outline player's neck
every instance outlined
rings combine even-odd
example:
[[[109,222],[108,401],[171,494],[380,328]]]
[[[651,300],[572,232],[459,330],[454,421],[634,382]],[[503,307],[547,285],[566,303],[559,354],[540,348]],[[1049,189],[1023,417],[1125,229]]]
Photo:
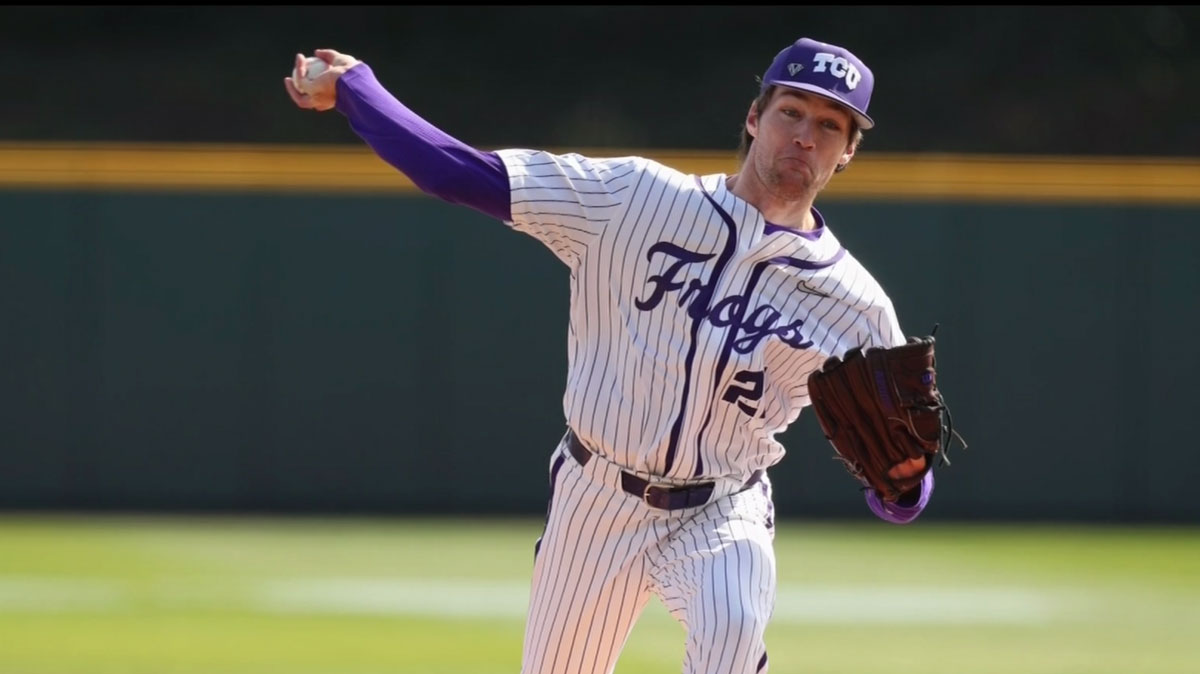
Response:
[[[800,199],[786,199],[774,194],[763,185],[753,179],[751,174],[744,172],[728,176],[726,180],[727,189],[733,194],[756,208],[768,223],[801,231],[813,231],[816,227],[816,220],[812,213],[812,208],[815,195],[810,195]]]

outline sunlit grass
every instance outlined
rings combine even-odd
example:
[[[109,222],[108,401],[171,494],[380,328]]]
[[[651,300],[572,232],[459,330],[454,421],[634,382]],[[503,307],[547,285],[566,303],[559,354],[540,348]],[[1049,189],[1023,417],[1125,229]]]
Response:
[[[541,520],[36,517],[0,516],[0,674],[249,674],[516,673],[519,667],[524,605]],[[1194,674],[1200,671],[1200,529],[963,525],[826,524],[784,520],[778,523],[779,605],[767,635],[772,671],[820,674],[887,671],[897,674]],[[616,668],[620,674],[681,671],[684,633],[659,604],[652,601]]]

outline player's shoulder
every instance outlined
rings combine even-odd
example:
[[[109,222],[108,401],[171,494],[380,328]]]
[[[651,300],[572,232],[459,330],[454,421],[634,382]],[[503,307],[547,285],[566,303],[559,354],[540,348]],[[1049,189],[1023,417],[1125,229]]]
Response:
[[[636,194],[682,192],[696,188],[695,177],[655,160],[641,155],[619,154],[608,156],[575,152],[556,152],[544,150],[510,149],[496,152],[504,164],[512,185],[524,188],[572,189],[596,193],[625,194],[627,199]]]
[[[690,183],[694,181],[693,176],[663,162],[643,155],[590,153],[573,151],[561,152],[550,150],[528,149],[503,149],[495,152],[507,165],[573,167],[577,169],[595,171],[644,173],[666,181],[679,182],[686,181]]]
[[[857,276],[861,278],[862,282],[874,286],[879,286],[878,281],[869,269],[856,257],[852,251],[847,249],[839,244],[839,248],[843,251],[841,262],[846,269],[844,273]],[[832,236],[832,231],[826,234]]]
[[[513,148],[496,151],[496,155],[511,169],[531,169],[543,167],[577,173],[604,172],[615,172],[643,170],[648,160],[642,157],[632,155],[614,156],[598,156],[576,152],[558,152],[550,150]]]
[[[850,251],[840,246],[842,253],[841,258],[835,268],[838,281],[847,302],[861,309],[872,307],[883,309],[891,309],[892,302],[882,285],[872,272]],[[825,236],[832,236],[832,232],[826,231]]]
[[[655,159],[640,155],[599,156],[579,153],[569,153],[562,155],[572,161],[588,165],[601,172],[606,172],[611,175],[625,176],[628,180],[648,184],[658,183],[675,185],[694,186],[696,180],[693,176]]]
[[[842,291],[846,293],[842,302],[849,305],[854,311],[858,312],[868,327],[873,345],[892,346],[903,344],[905,340],[904,334],[901,330],[894,302],[878,279],[856,258],[847,251],[841,261],[846,265]]]

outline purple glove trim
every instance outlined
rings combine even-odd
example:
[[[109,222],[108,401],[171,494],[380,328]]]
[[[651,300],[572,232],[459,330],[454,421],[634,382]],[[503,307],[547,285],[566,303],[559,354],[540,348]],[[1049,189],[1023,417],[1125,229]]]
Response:
[[[902,506],[895,503],[885,503],[879,497],[877,492],[873,489],[866,489],[866,502],[877,517],[894,524],[906,524],[914,520],[919,516],[930,500],[934,485],[933,471],[931,470],[925,474],[920,485],[920,495],[915,504],[910,506]]]
[[[417,187],[426,193],[452,203],[462,204],[506,222],[511,222],[511,201],[508,174],[503,162],[496,153],[479,151],[450,136],[423,119],[400,102],[380,84],[367,64],[363,63],[348,70],[337,81],[336,109],[349,119],[352,129],[386,162],[409,177]]]

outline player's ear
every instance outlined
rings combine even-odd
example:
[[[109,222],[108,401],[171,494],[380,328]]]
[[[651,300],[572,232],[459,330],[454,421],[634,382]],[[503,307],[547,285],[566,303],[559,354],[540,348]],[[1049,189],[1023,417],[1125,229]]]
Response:
[[[844,167],[850,163],[856,152],[856,143],[851,142],[847,147],[839,162],[839,166]]]
[[[745,122],[745,128],[751,137],[756,138],[759,118],[756,102],[751,102]]]

